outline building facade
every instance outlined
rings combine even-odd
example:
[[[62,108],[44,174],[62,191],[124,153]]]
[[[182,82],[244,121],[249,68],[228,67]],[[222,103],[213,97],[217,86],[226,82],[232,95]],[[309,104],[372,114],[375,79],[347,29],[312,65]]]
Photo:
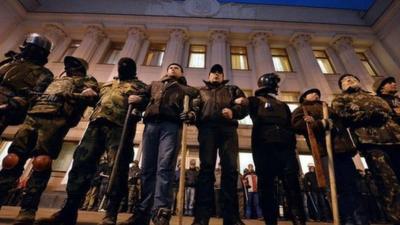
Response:
[[[60,0],[56,1],[46,0],[5,0],[0,2],[0,52],[4,53],[10,50],[17,50],[27,33],[35,32],[43,34],[53,42],[54,46],[47,66],[56,76],[62,73],[64,69],[62,61],[65,55],[71,55],[83,58],[89,62],[90,66],[88,73],[94,76],[100,82],[107,82],[117,75],[116,63],[120,57],[130,57],[137,61],[139,78],[147,84],[165,74],[167,65],[173,62],[182,64],[189,84],[196,87],[202,86],[212,65],[218,63],[224,67],[226,79],[240,87],[250,96],[257,88],[257,77],[268,72],[276,72],[281,76],[280,93],[278,97],[293,107],[297,105],[299,93],[305,88],[314,87],[321,89],[324,101],[331,101],[340,91],[337,84],[338,77],[344,73],[353,73],[360,77],[365,89],[370,90],[375,77],[391,75],[400,80],[400,48],[398,44],[400,37],[400,2],[387,0],[375,1],[368,10],[362,11],[342,9],[230,3],[221,3],[215,0],[118,0],[76,1]],[[54,173],[48,190],[64,190],[63,180],[70,164],[74,147],[80,140],[87,124],[85,117],[79,125],[68,133],[63,153],[55,164]],[[241,122],[239,131],[240,139],[240,149],[245,153],[250,151],[250,135],[251,125],[248,118]],[[190,157],[197,158],[197,130],[192,127],[189,132]],[[5,154],[8,143],[16,132],[17,127],[9,127],[3,135],[4,140],[0,157]],[[301,153],[308,153],[304,141],[299,138],[298,148]],[[136,145],[140,145],[143,125],[140,125],[135,140]]]

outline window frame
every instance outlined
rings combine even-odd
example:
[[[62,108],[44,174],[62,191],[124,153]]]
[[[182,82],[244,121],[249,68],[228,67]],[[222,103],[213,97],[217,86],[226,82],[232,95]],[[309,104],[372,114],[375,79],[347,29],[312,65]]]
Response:
[[[337,73],[333,64],[331,60],[326,51],[327,50],[322,50],[314,49],[312,50],[314,55],[314,56],[317,61],[317,63],[321,71],[324,75],[333,75],[337,74]],[[325,73],[323,72],[321,67],[318,62],[318,59],[326,59],[328,62],[331,68],[333,73]],[[322,57],[316,56],[315,52],[322,52],[325,56],[326,57]]]
[[[289,67],[290,70],[288,71],[278,71],[275,67],[275,65],[273,61],[274,69],[276,72],[289,73],[294,72],[292,64],[288,53],[286,49],[287,48],[270,48],[271,54],[271,56],[272,62],[274,57],[283,57],[287,58],[288,63]],[[273,50],[275,49],[280,50],[282,50],[286,53],[282,55],[283,54],[273,54]]]
[[[247,47],[245,46],[230,46],[230,58],[231,68],[232,70],[245,71],[250,71],[250,67],[248,58],[248,54]],[[234,68],[233,69],[232,57],[235,56],[245,56],[247,68],[246,69]],[[232,53],[232,49],[235,48],[243,48],[245,52],[244,54],[242,53]]]
[[[71,40],[71,41],[68,46],[64,51],[61,57],[57,62],[63,62],[63,61],[66,56],[72,56],[75,52],[80,46],[82,42],[82,40]],[[67,51],[68,53],[70,49],[74,49],[71,54],[69,54],[67,55]]]
[[[207,45],[201,44],[190,44],[189,47],[189,51],[187,64],[187,68],[201,69],[205,69],[206,68],[207,56]],[[204,63],[203,61],[204,66],[202,67],[191,67],[190,65],[192,53],[203,53],[204,55]],[[204,47],[204,52],[202,52],[192,51],[192,47],[195,46],[199,46]]]
[[[115,65],[117,64],[120,57],[119,58],[120,53],[122,50],[124,46],[124,43],[122,42],[111,42],[100,62],[102,62],[99,64],[111,65]],[[114,63],[109,63],[111,55],[112,55],[114,51],[116,51],[117,49],[118,53],[116,57],[116,62]]]
[[[368,73],[371,77],[377,77],[381,76],[377,73],[377,71],[374,67],[374,66],[371,62],[367,56],[364,52],[356,52],[357,55],[359,59]],[[374,75],[370,74],[367,68],[365,67],[364,62],[366,62],[374,73]]]
[[[167,44],[166,43],[158,42],[153,42],[155,43],[150,43],[147,49],[146,55],[144,59],[144,61],[142,65],[145,66],[161,67],[163,63],[166,50],[167,46]],[[157,49],[156,50],[152,50],[152,52],[162,52],[163,54],[162,59],[160,63],[160,65],[158,65],[146,64],[149,59],[149,57],[150,51],[153,46],[158,46],[156,45],[163,46],[163,50],[161,51]],[[152,61],[151,59],[150,63]]]

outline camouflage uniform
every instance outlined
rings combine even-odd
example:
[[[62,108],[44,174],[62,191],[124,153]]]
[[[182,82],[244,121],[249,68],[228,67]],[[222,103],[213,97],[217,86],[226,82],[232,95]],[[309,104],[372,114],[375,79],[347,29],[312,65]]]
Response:
[[[106,150],[110,162],[114,162],[115,157],[119,144],[123,127],[124,120],[127,113],[128,105],[128,96],[135,95],[143,96],[141,103],[135,106],[136,109],[143,110],[147,103],[147,99],[143,95],[147,86],[142,82],[136,78],[128,80],[115,80],[106,84],[101,88],[100,95],[100,99],[90,118],[90,122],[80,144],[75,151],[73,158],[74,160],[68,179],[67,190],[68,198],[63,208],[50,219],[55,224],[59,224],[65,220],[69,223],[75,224],[78,208],[90,187],[91,181],[96,172],[98,161]],[[133,153],[133,139],[135,132],[137,118],[133,118],[128,126],[127,142],[124,147],[118,166],[119,170],[115,182],[116,186],[113,187],[108,206],[107,212],[117,210],[123,194],[126,193],[129,163],[132,161]],[[48,221],[44,220],[41,222],[45,223]]]
[[[0,135],[8,125],[16,125],[21,124],[24,120],[30,103],[32,99],[31,91],[40,93],[43,92],[53,79],[53,74],[46,68],[44,66],[38,65],[30,61],[19,59],[21,60],[15,60],[0,67],[0,105],[7,104],[10,106],[5,109],[0,111]]]
[[[353,88],[347,91],[344,91],[333,100],[332,105],[333,109],[343,121],[345,127],[349,127],[353,133],[354,139],[358,147],[366,158],[368,164],[378,187],[382,194],[382,198],[386,212],[390,219],[400,223],[400,184],[391,166],[392,164],[390,157],[384,152],[389,151],[397,151],[400,146],[400,126],[393,121],[390,115],[392,111],[389,105],[381,98],[373,96],[359,88]]]
[[[19,158],[18,164],[12,168],[3,168],[0,172],[0,180],[1,194],[10,189],[16,182],[22,173],[26,160],[31,157],[34,157],[33,166],[33,171],[30,177],[22,198],[21,207],[21,212],[29,212],[33,217],[37,210],[42,192],[44,191],[51,174],[51,165],[41,169],[35,166],[35,160],[40,156],[48,156],[52,159],[56,159],[62,147],[63,139],[70,128],[76,126],[87,106],[96,102],[96,98],[83,96],[75,93],[80,93],[84,90],[90,88],[97,91],[97,82],[94,78],[86,76],[65,76],[54,80],[40,97],[36,101],[32,108],[28,111],[28,115],[16,134],[15,138],[9,149],[9,154],[16,154]]]

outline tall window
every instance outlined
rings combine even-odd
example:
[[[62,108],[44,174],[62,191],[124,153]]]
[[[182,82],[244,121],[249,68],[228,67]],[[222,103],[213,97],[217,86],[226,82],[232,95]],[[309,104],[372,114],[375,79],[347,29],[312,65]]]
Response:
[[[247,51],[246,47],[242,47],[232,46],[230,49],[231,57],[231,61],[232,69],[241,70],[247,70],[249,69],[248,64],[247,55]]]
[[[64,61],[63,60],[65,56],[69,56],[73,55],[73,54],[79,46],[80,46],[81,42],[80,40],[72,40],[70,44],[64,53],[63,56],[60,60],[60,61]]]
[[[188,67],[191,68],[205,68],[206,50],[206,46],[204,45],[192,45],[190,46],[189,55],[189,60]]]
[[[289,58],[287,52],[284,48],[271,48],[271,53],[275,71],[280,72],[291,72],[293,71],[291,66]]]
[[[373,66],[368,59],[364,53],[358,52],[357,54],[359,57],[362,63],[366,69],[368,71],[369,75],[374,76],[378,76],[378,73],[377,75],[376,71]]]
[[[313,50],[314,55],[323,74],[334,74],[335,72],[335,71],[332,65],[328,56],[325,51],[321,50]]]
[[[281,92],[280,95],[280,100],[286,103],[289,107],[292,112],[300,105],[299,102],[299,92]]]
[[[119,54],[121,51],[123,47],[123,43],[118,43],[112,42],[105,55],[102,61],[105,64],[117,64],[117,63],[119,59]]]
[[[166,44],[160,43],[154,43],[150,44],[147,54],[144,65],[149,66],[161,66],[165,52],[166,46]]]

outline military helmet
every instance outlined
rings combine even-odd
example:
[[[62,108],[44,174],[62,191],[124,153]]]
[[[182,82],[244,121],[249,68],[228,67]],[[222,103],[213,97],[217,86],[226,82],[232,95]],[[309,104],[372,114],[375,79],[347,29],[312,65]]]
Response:
[[[318,96],[321,97],[321,93],[319,89],[315,88],[308,88],[306,89],[302,92],[302,93],[299,98],[299,102],[302,103],[303,103],[306,96],[311,93],[317,93]]]
[[[376,78],[376,79],[373,85],[373,92],[374,90],[376,94],[379,95],[381,94],[381,89],[385,84],[389,83],[396,82],[395,78],[392,76],[388,76],[390,77],[380,77]]]
[[[51,51],[52,47],[52,42],[45,37],[37,33],[31,33],[29,34],[28,34],[23,43],[21,47],[22,49],[26,47],[29,44],[31,44],[39,47],[43,49],[47,52],[49,53]]]
[[[280,79],[278,75],[274,73],[266,73],[268,74],[264,74],[259,77],[257,84],[260,89],[258,90],[263,90],[268,92],[269,93],[277,94],[278,92],[278,84],[280,81]]]
[[[71,56],[66,56],[64,59],[64,64],[65,68],[72,68],[75,70],[77,70],[83,72],[85,75],[88,69],[88,63],[83,59]]]

